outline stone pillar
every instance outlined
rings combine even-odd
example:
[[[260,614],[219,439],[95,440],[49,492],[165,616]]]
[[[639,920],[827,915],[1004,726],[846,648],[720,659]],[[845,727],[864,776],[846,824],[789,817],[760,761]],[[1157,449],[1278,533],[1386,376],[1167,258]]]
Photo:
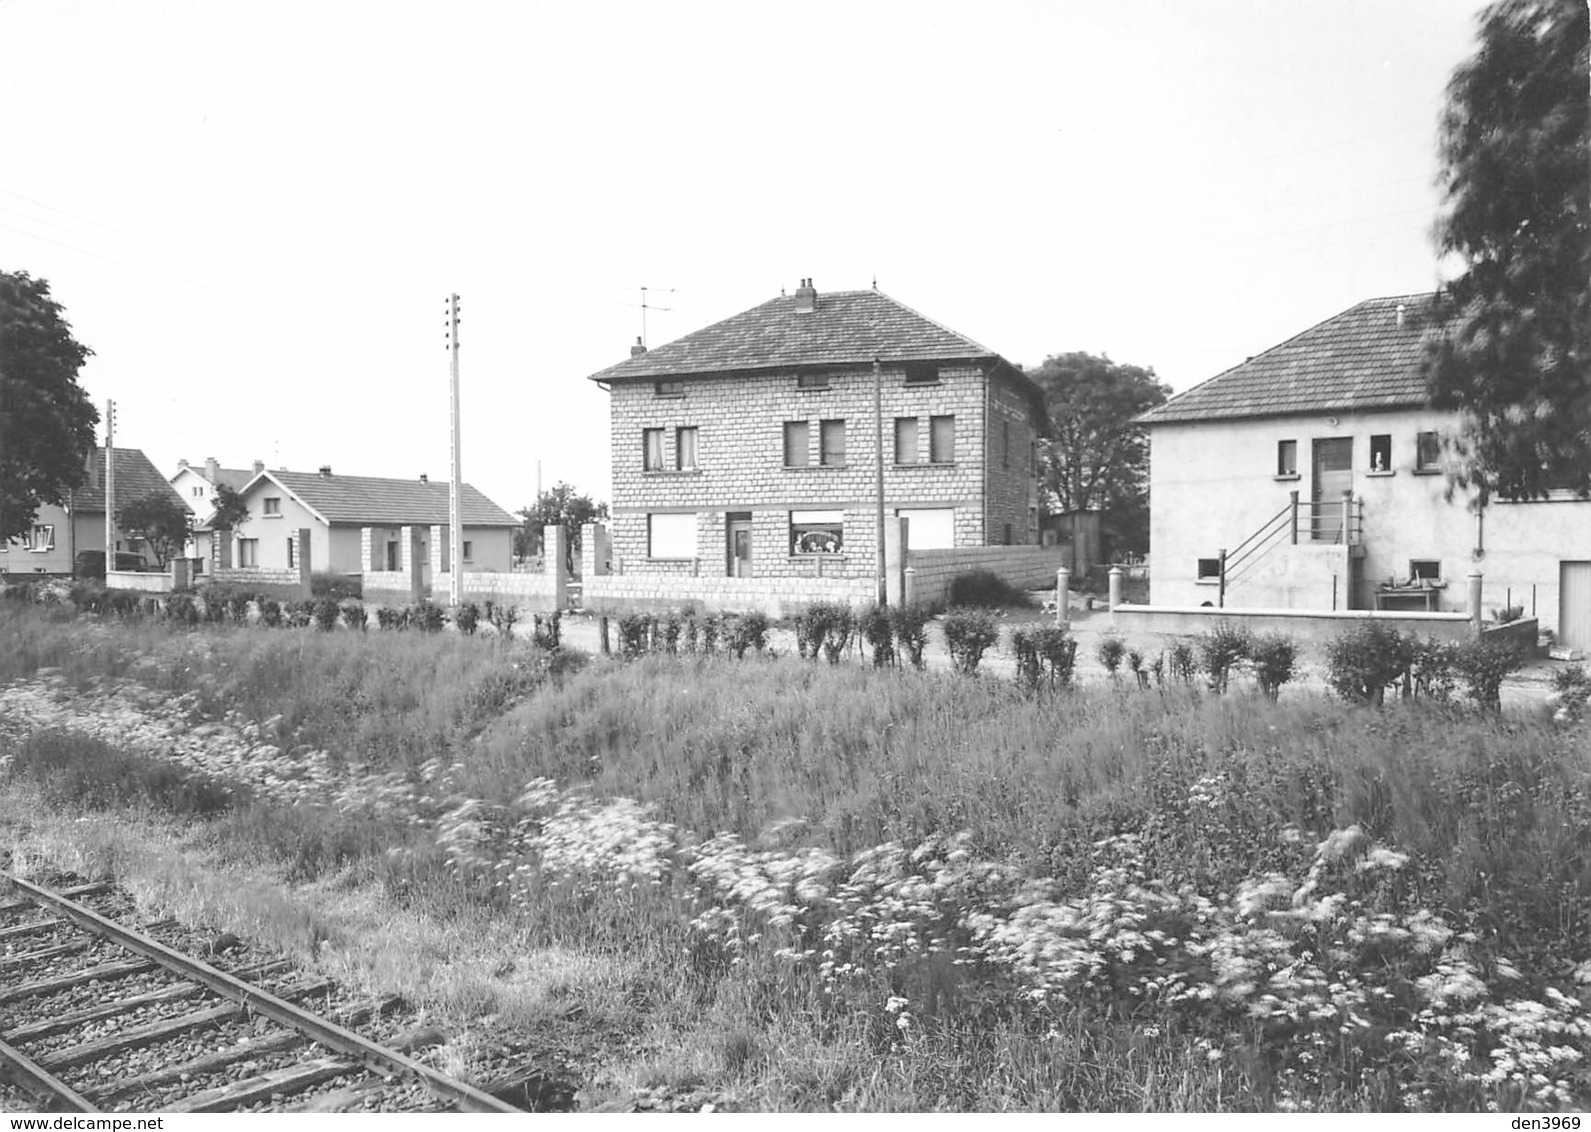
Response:
[[[1112,566],[1108,575],[1108,596],[1111,625],[1115,624],[1115,608],[1122,603],[1122,588],[1124,572],[1120,566]]]
[[[909,554],[909,520],[896,516],[886,516],[884,525],[886,598],[889,605],[904,604],[904,574]]]
[[[1069,621],[1069,590],[1070,570],[1062,566],[1056,572],[1056,627],[1065,627]]]
[[[1484,615],[1482,606],[1483,594],[1483,574],[1478,570],[1472,570],[1468,576],[1468,609],[1472,631],[1478,638],[1483,630]]]
[[[172,559],[170,563],[171,587],[173,592],[181,592],[189,589],[189,561],[185,558],[178,557]]]
[[[375,557],[374,536],[372,528],[367,526],[360,529],[361,548],[360,552],[361,572],[367,572],[379,569]]]
[[[402,526],[400,530],[400,562],[402,571],[407,576],[410,602],[418,602],[424,595],[424,564],[421,559],[420,551],[421,543],[421,529],[413,526]]]
[[[300,600],[308,600],[312,595],[312,585],[311,581],[312,569],[311,532],[309,528],[300,528],[296,533],[296,558],[299,576],[298,583]]]
[[[434,525],[429,527],[429,561],[434,586],[440,586],[440,576],[450,572],[450,564],[448,560],[448,550],[449,528],[445,526]]]
[[[569,578],[566,541],[568,532],[562,522],[546,527],[545,534],[544,576],[551,576],[553,583],[553,609],[562,611],[567,605],[567,590]],[[582,553],[584,559],[584,543]]]
[[[230,530],[217,530],[212,533],[212,574],[217,569],[230,569],[233,561],[233,550],[234,532]]]
[[[582,526],[582,543],[581,558],[583,579],[610,574],[611,536],[606,525],[601,523],[589,523]]]

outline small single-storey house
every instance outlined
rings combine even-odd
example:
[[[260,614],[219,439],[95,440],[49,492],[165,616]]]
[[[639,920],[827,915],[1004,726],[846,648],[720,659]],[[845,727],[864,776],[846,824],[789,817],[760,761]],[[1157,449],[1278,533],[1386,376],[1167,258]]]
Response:
[[[1591,501],[1562,490],[1534,502],[1478,504],[1473,494],[1449,492],[1442,439],[1461,426],[1457,413],[1429,408],[1421,370],[1422,342],[1441,317],[1433,295],[1415,294],[1367,300],[1172,398],[1139,418],[1150,430],[1151,594],[1154,605],[1300,609],[1464,611],[1470,573],[1483,574],[1485,611],[1515,606],[1574,648],[1591,649]]]
[[[652,350],[637,344],[626,360],[590,376],[610,394],[612,485],[611,570],[628,577],[754,579],[796,594],[799,580],[856,580],[864,592],[877,567],[880,459],[886,518],[907,519],[912,550],[1040,545],[1037,441],[1048,429],[1043,394],[1032,380],[1002,356],[874,289],[821,294],[805,279],[798,289]],[[690,587],[661,587],[663,597]]]
[[[335,475],[328,465],[313,473],[261,469],[240,490],[250,516],[232,532],[221,553],[224,566],[277,570],[297,568],[296,532],[309,529],[312,570],[345,574],[399,569],[402,528],[416,528],[423,563],[439,562],[438,571],[450,570],[447,531],[450,521],[449,484],[422,477],[414,479]],[[463,571],[509,571],[513,533],[520,521],[467,483],[460,486]],[[439,540],[431,533],[440,528]]]
[[[97,446],[86,462],[84,484],[70,491],[62,504],[41,504],[29,536],[20,541],[0,542],[0,573],[72,575],[78,553],[85,551],[105,552],[106,542],[105,448]],[[180,498],[142,450],[118,447],[114,451],[114,503],[118,510],[126,504],[153,493],[169,492],[175,500]],[[130,538],[116,531],[115,551],[137,555],[152,567],[157,562],[142,540]]]

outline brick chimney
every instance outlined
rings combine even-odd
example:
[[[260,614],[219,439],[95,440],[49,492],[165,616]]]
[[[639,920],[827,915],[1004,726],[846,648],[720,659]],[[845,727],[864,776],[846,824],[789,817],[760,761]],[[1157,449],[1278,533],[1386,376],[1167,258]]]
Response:
[[[189,463],[186,458],[179,458],[179,471],[189,469]]]
[[[253,471],[255,475],[261,474],[265,469],[264,461],[257,459],[253,461]]]
[[[630,355],[633,357],[638,356],[647,352],[647,347],[643,344],[642,339],[638,336],[635,343],[630,349]]]
[[[205,476],[211,483],[215,483],[219,477],[219,465],[217,459],[213,457],[207,457],[205,461]]]
[[[428,474],[422,472],[419,476],[419,482],[422,484],[429,484]]]
[[[332,468],[328,465],[322,465],[319,469],[319,475],[323,478],[332,478]]]
[[[795,293],[795,311],[799,313],[810,313],[816,309],[817,296],[811,278],[804,278]]]

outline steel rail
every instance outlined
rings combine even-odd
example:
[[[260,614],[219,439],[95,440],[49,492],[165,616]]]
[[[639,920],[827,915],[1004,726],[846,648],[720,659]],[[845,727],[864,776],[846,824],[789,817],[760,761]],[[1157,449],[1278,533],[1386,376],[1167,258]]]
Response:
[[[443,1074],[399,1052],[383,1047],[330,1021],[307,1012],[285,1000],[111,920],[52,891],[9,874],[0,874],[6,882],[30,898],[73,920],[85,928],[108,939],[224,996],[307,1036],[326,1047],[348,1055],[367,1067],[384,1075],[397,1074],[416,1078],[427,1090],[472,1112],[521,1112],[525,1111]]]
[[[0,1062],[9,1063],[21,1078],[24,1087],[32,1085],[31,1092],[47,1094],[67,1106],[72,1111],[84,1113],[99,1113],[99,1109],[61,1080],[17,1049],[0,1039]]]

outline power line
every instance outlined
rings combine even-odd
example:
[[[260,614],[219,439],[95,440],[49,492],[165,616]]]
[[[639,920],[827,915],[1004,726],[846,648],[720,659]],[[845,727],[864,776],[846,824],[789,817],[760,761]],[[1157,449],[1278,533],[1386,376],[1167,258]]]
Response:
[[[130,232],[91,218],[67,211],[10,190],[0,188],[0,193],[69,218],[76,219],[137,240],[167,248],[185,255],[189,254],[187,250],[153,238]]]
[[[143,265],[105,255],[56,240],[22,229],[0,224],[0,230],[10,231],[33,239],[98,259],[205,289],[220,290],[215,284],[201,282]]]

